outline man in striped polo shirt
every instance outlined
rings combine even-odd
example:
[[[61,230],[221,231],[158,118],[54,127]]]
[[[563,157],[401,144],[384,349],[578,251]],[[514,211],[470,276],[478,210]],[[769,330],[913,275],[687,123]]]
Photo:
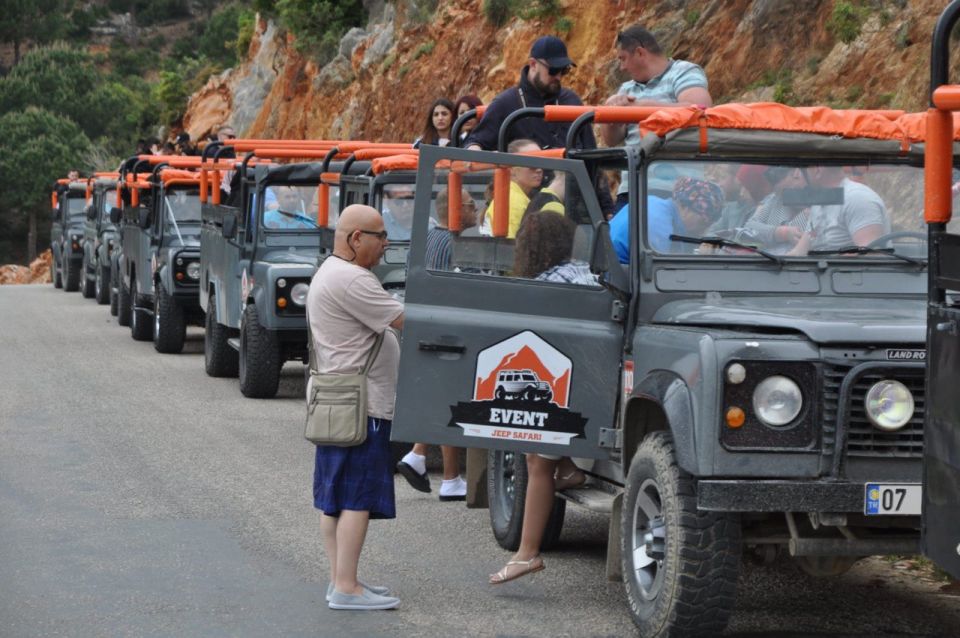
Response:
[[[640,25],[633,25],[617,34],[616,43],[620,69],[630,75],[631,79],[623,84],[604,104],[614,106],[646,106],[669,103],[683,105],[711,106],[712,102],[705,73],[701,67],[691,62],[667,58],[653,35]],[[638,145],[640,140],[639,127],[635,124],[604,124],[600,126],[601,137],[607,146]],[[627,200],[627,174],[623,173],[619,189],[616,208],[620,208]],[[664,184],[665,189],[669,191],[673,185]]]

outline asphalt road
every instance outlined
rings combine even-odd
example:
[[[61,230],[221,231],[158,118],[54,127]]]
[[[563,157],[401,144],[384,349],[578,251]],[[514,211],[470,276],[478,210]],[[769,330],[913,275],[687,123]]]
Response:
[[[413,491],[398,477],[398,520],[372,523],[360,574],[367,582],[390,585],[403,600],[399,611],[362,613],[329,611],[323,600],[328,576],[311,497],[312,449],[302,438],[302,374],[298,366],[287,366],[279,399],[244,400],[234,379],[208,379],[203,370],[202,333],[192,328],[185,355],[158,355],[150,344],[134,342],[101,305],[47,286],[0,286],[0,636],[622,636],[634,634],[620,585],[604,580],[605,518],[569,508],[560,550],[545,555],[545,572],[496,588],[485,581],[509,556],[494,543],[485,510],[471,510]],[[878,560],[831,580],[812,580],[794,569],[745,567],[729,635],[750,636],[953,636],[960,635],[960,598],[939,593],[938,585],[895,573]]]

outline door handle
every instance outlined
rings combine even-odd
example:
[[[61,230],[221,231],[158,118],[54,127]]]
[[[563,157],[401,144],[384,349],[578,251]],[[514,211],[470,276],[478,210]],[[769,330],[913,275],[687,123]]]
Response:
[[[439,343],[432,343],[421,341],[418,344],[418,349],[422,351],[431,352],[438,352],[460,354],[465,353],[467,347],[460,345],[455,345]]]

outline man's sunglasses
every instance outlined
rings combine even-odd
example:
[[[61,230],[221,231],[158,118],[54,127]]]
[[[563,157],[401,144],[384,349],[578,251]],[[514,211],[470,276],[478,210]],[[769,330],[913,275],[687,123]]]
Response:
[[[386,240],[388,236],[387,230],[379,231],[373,231],[361,229],[357,229],[358,232],[374,236],[378,238],[382,241]]]
[[[557,67],[549,66],[544,60],[536,59],[537,62],[547,69],[549,75],[554,76],[564,76],[570,73],[572,69],[572,66]]]

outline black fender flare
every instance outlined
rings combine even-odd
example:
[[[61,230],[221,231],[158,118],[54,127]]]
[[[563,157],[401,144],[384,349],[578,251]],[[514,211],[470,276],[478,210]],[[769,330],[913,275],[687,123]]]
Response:
[[[649,432],[657,431],[669,431],[673,437],[678,463],[685,471],[696,474],[697,464],[694,412],[690,389],[682,377],[668,370],[654,370],[637,383],[625,407],[623,422],[622,460],[625,476],[634,452]]]

